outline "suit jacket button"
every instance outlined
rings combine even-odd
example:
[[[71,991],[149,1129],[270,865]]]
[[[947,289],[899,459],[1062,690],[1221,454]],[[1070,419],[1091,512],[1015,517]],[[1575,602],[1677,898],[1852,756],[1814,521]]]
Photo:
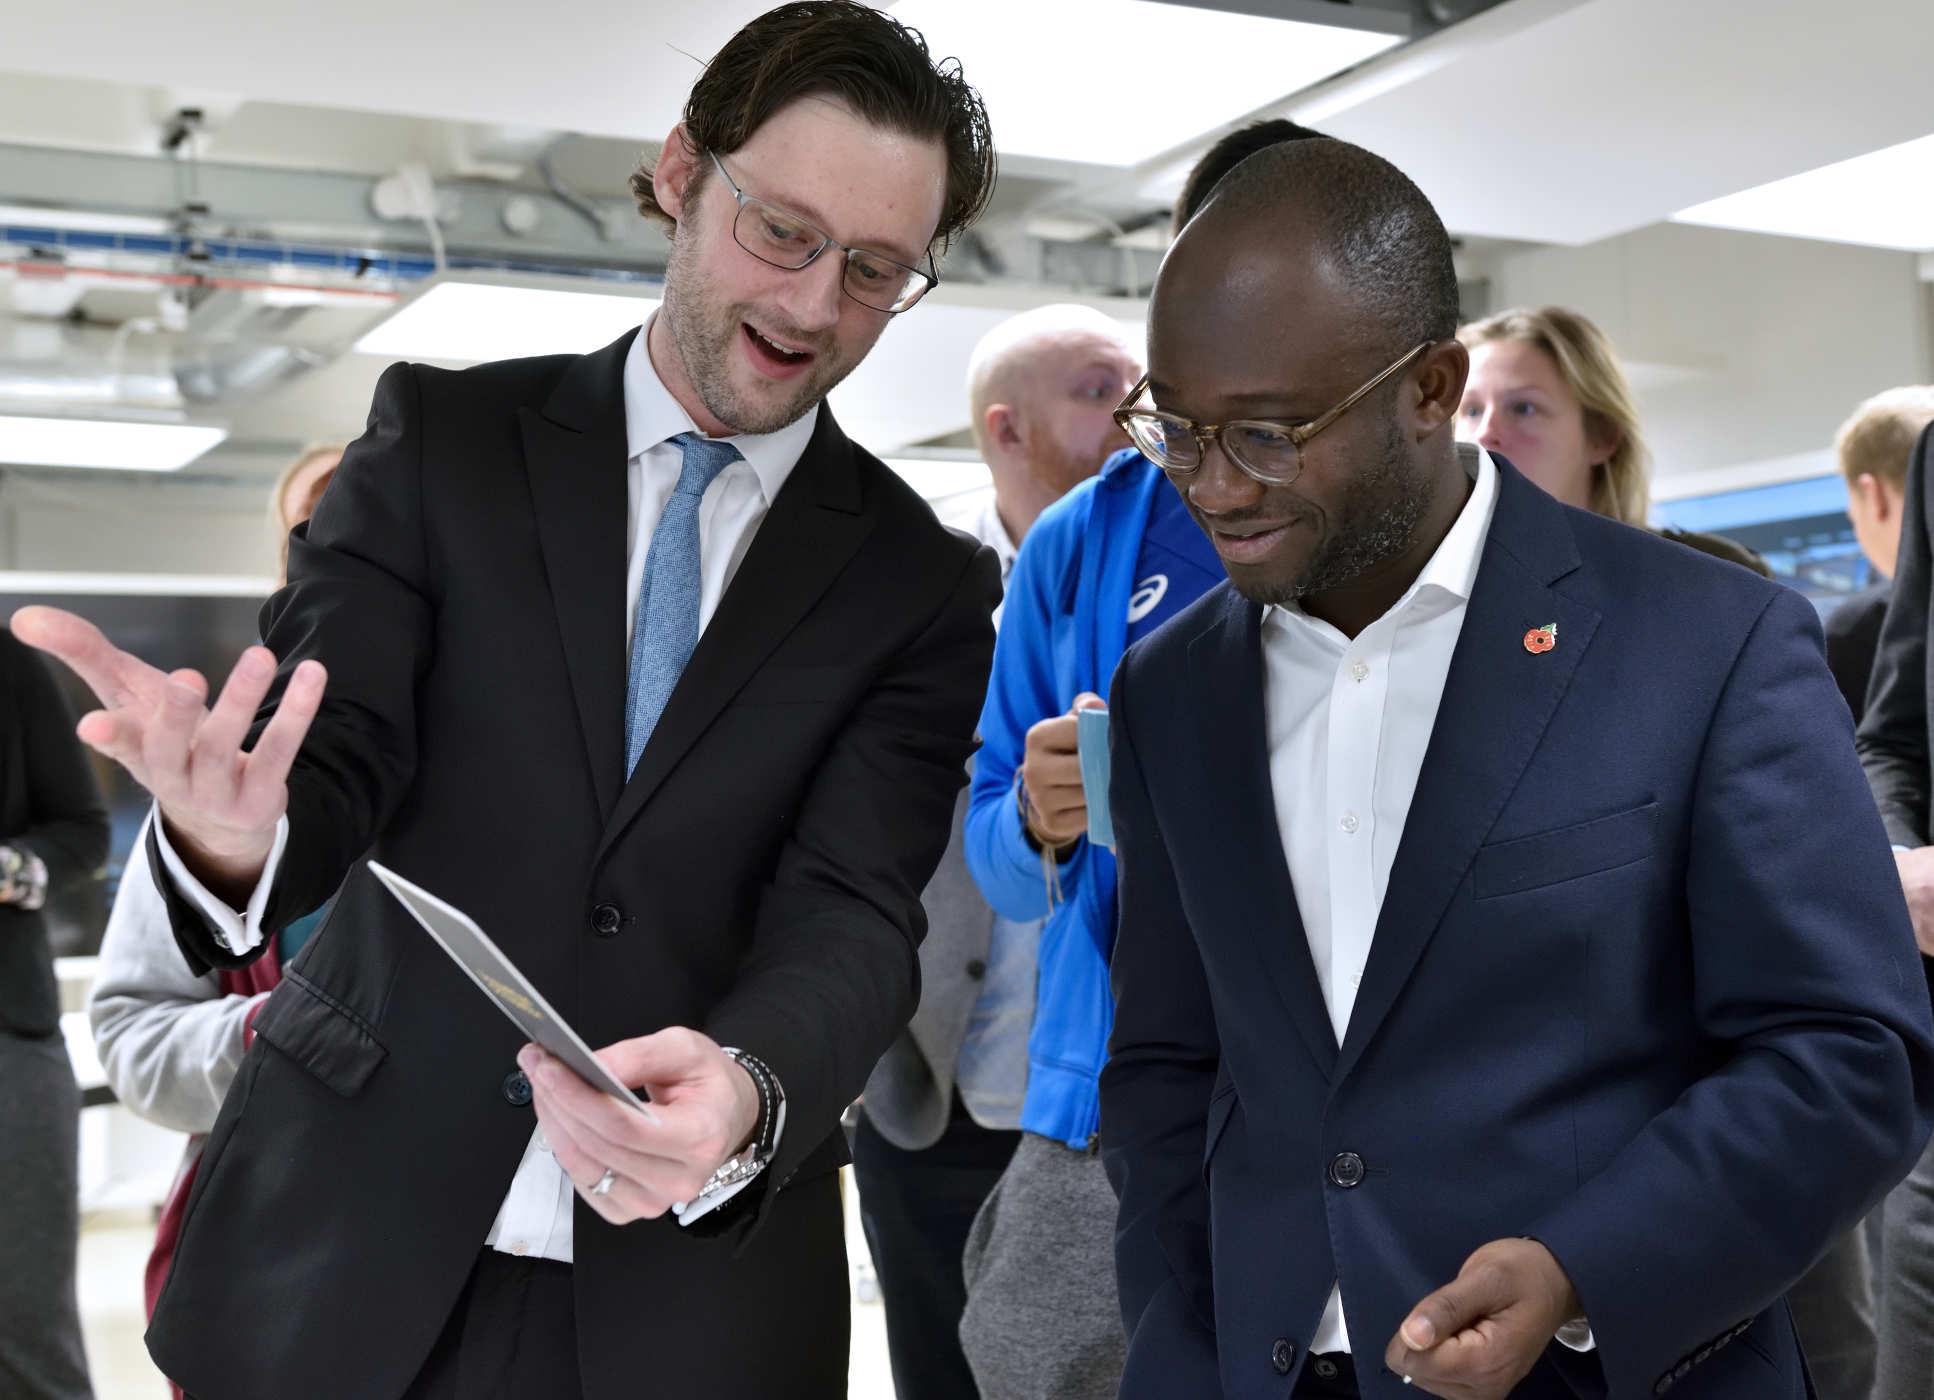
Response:
[[[969,978],[976,980],[984,979],[987,969],[987,965],[984,960],[976,958],[969,961],[964,968]]]
[[[1336,1155],[1329,1164],[1328,1177],[1338,1187],[1348,1189],[1358,1186],[1363,1180],[1366,1174],[1365,1164],[1360,1155],[1354,1152],[1344,1152]]]
[[[622,923],[622,913],[617,905],[610,903],[600,903],[593,909],[591,922],[594,933],[602,937],[614,937],[618,932]]]
[[[1277,1338],[1273,1344],[1271,1354],[1271,1363],[1276,1373],[1286,1375],[1291,1371],[1294,1365],[1296,1348],[1291,1342],[1284,1338]]]
[[[528,1106],[532,1100],[532,1088],[525,1074],[521,1070],[513,1072],[504,1079],[501,1088],[503,1098],[510,1104],[517,1107]]]

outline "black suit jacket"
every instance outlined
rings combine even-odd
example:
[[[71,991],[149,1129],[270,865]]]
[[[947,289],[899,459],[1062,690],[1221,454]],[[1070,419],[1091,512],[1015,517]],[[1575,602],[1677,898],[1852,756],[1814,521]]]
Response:
[[[1598,1348],[1584,1356],[1552,1343],[1514,1400],[1621,1400],[1667,1392],[1710,1400],[1800,1400],[1811,1393],[1781,1294],[1914,1163],[1934,1121],[1934,1025],[1908,980],[1914,945],[1899,887],[1821,652],[1815,612],[1791,590],[1551,499],[1501,461],[1497,505],[1344,1037],[1335,1037],[1280,839],[1271,788],[1259,609],[1222,586],[1127,653],[1111,690],[1114,816],[1121,876],[1112,1055],[1101,1077],[1101,1153],[1122,1200],[1116,1259],[1129,1345],[1122,1396],[1280,1400],[1305,1362],[1333,1282],[1340,1279],[1364,1400],[1411,1400],[1381,1354],[1410,1309],[1489,1240],[1527,1235],[1548,1245],[1582,1297]],[[1532,651],[1526,633],[1550,623],[1556,646]]]
[[[276,928],[343,892],[256,1022],[257,1035],[204,1154],[173,1270],[148,1336],[162,1368],[202,1400],[399,1395],[423,1361],[477,1256],[534,1124],[513,1077],[520,1038],[382,890],[359,859],[368,853],[470,911],[592,1044],[689,1024],[767,1060],[788,1091],[789,1123],[775,1163],[707,1232],[665,1220],[615,1228],[578,1204],[574,1277],[584,1394],[592,1400],[844,1395],[848,1310],[836,1168],[845,1158],[836,1120],[916,1003],[922,891],[943,849],[989,666],[999,581],[994,556],[942,528],[918,496],[822,417],[713,616],[628,783],[624,778],[626,497],[622,373],[630,336],[594,355],[502,362],[455,373],[399,364],[382,376],[366,435],[350,448],[311,524],[292,537],[291,582],[264,610],[264,636],[287,674],[305,656],[329,666],[328,694],[291,779],[290,838],[264,923]],[[168,890],[183,949],[201,965],[234,963],[191,909]]]
[[[1892,591],[1890,582],[1883,581],[1846,598],[1825,619],[1824,626],[1827,661],[1836,684],[1848,704],[1857,726],[1863,718],[1880,635]]]
[[[94,874],[107,854],[109,833],[107,813],[82,746],[73,733],[73,719],[52,677],[39,656],[0,628],[0,843],[39,857],[47,867],[50,891]],[[37,1037],[55,1034],[59,1025],[58,995],[42,911],[29,911],[9,904],[0,905],[0,1033]]]

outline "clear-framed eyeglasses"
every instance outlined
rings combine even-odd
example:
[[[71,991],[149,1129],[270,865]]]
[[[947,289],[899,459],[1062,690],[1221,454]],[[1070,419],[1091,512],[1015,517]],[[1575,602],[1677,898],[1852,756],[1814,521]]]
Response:
[[[1270,420],[1233,420],[1220,424],[1200,424],[1179,415],[1134,406],[1146,391],[1149,376],[1143,375],[1112,415],[1138,449],[1178,483],[1186,483],[1201,466],[1209,442],[1218,442],[1227,458],[1248,476],[1266,485],[1290,485],[1302,471],[1303,446],[1386,380],[1400,371],[1436,342],[1428,340],[1416,346],[1325,413],[1305,423],[1293,424]]]
[[[802,270],[816,260],[828,247],[838,249],[845,258],[843,289],[849,297],[870,308],[896,315],[910,308],[938,284],[937,268],[929,251],[926,272],[876,252],[842,244],[802,216],[745,193],[729,175],[716,153],[710,157],[738,204],[732,233],[739,246],[762,262],[787,270]]]

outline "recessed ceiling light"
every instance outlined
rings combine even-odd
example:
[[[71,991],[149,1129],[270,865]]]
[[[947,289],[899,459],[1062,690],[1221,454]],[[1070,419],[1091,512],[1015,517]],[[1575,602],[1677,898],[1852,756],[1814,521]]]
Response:
[[[228,430],[214,426],[93,419],[0,415],[0,462],[21,465],[147,471],[173,471],[182,468],[224,440]]]
[[[966,80],[982,92],[1000,153],[1114,166],[1135,165],[1352,66],[1400,42],[1400,35],[1139,0],[945,0],[901,0],[891,7],[894,18],[922,32],[933,54],[959,58]]]
[[[594,352],[645,321],[660,303],[655,297],[563,288],[500,285],[444,280],[412,299],[355,343],[357,352],[390,358],[473,362],[540,355]]]
[[[1934,136],[1928,136],[1823,167],[1689,208],[1673,216],[1675,222],[1913,251],[1934,250]]]

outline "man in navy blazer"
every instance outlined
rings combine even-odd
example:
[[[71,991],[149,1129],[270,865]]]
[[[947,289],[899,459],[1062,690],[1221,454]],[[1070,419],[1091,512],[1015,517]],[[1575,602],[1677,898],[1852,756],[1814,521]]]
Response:
[[[1717,1400],[1788,1400],[1812,1394],[1782,1293],[1915,1162],[1934,1111],[1934,1038],[1899,885],[1806,601],[1749,572],[1560,504],[1451,432],[1465,376],[1449,240],[1429,203],[1393,166],[1327,139],[1275,147],[1240,165],[1173,248],[1153,295],[1148,393],[1123,404],[1123,424],[1183,493],[1231,578],[1126,657],[1113,685],[1113,815],[1122,866],[1115,1031],[1102,1083],[1101,1147],[1121,1202],[1116,1255],[1130,1351],[1123,1396],[1563,1398],[1673,1394]]]

